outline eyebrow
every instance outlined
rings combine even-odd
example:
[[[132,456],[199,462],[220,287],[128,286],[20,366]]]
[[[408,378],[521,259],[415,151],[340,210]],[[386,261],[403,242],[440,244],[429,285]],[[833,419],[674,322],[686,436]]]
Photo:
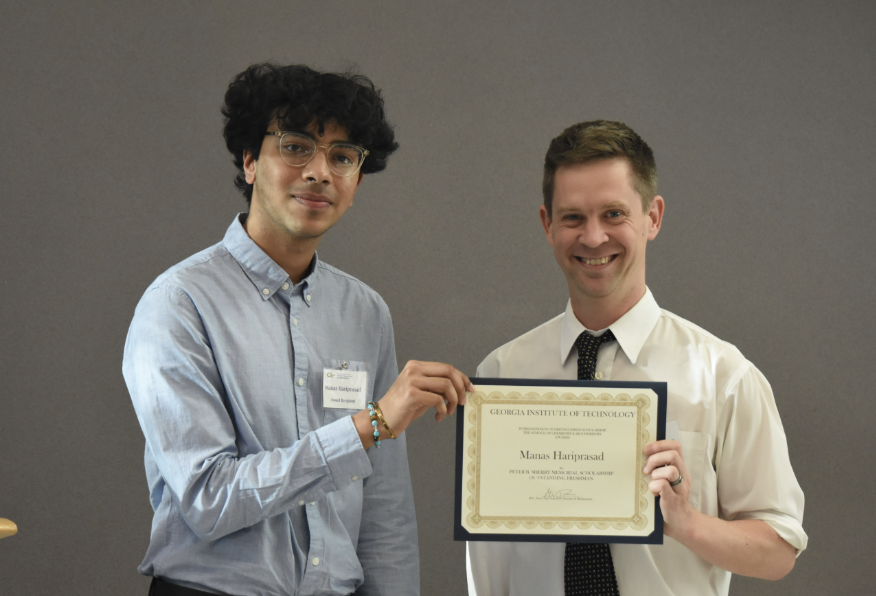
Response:
[[[618,201],[612,201],[598,206],[597,210],[610,210],[614,209],[619,210],[628,210],[629,206],[622,202]],[[566,206],[562,207],[558,206],[553,211],[558,214],[573,213],[578,213],[583,211],[580,208],[572,206]]]
[[[317,139],[311,134],[305,131],[299,130],[289,130],[280,128],[277,132],[280,132],[284,134],[294,134],[308,138],[314,141]]]
[[[276,132],[281,132],[285,134],[290,134],[288,133],[299,135],[311,139],[315,144],[319,142],[315,136],[308,132],[299,130],[285,130],[281,129]],[[349,139],[345,140],[336,140],[327,144],[331,145],[342,144],[354,145],[358,147],[362,146],[360,143]]]

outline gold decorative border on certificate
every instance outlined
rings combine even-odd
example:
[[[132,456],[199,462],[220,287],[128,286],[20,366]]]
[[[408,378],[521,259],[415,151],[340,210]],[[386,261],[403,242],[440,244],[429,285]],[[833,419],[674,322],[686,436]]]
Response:
[[[484,526],[495,530],[504,525],[507,529],[515,529],[521,526],[530,530],[539,527],[549,530],[558,527],[563,530],[578,529],[587,530],[593,527],[599,530],[606,530],[611,527],[618,531],[629,530],[642,531],[649,522],[646,513],[648,506],[648,483],[643,474],[637,483],[633,500],[636,505],[634,514],[628,518],[608,517],[520,517],[484,516],[479,513],[480,493],[480,455],[481,407],[488,402],[492,405],[504,402],[513,405],[565,405],[569,401],[582,402],[596,406],[613,406],[624,405],[635,406],[637,411],[637,447],[636,470],[643,470],[645,461],[642,449],[651,439],[647,427],[651,421],[647,411],[651,404],[651,398],[643,393],[633,396],[623,393],[614,396],[605,392],[596,396],[590,393],[564,393],[560,395],[550,392],[543,394],[529,392],[524,395],[516,391],[505,394],[496,390],[487,395],[477,390],[466,399],[466,415],[472,426],[468,432],[469,445],[466,452],[467,472],[470,477],[466,487],[469,495],[465,501],[469,512],[466,516],[467,525],[472,529]]]

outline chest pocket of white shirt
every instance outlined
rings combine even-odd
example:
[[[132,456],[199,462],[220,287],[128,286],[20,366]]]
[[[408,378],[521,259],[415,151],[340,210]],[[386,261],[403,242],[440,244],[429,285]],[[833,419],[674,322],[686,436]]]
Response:
[[[686,431],[680,431],[680,435],[684,459],[690,478],[690,484],[689,499],[692,506],[700,512],[712,515],[717,515],[716,489],[716,475],[711,463],[711,459],[709,455],[709,436],[705,433]],[[710,511],[714,506],[715,512]],[[712,499],[710,495],[716,495]]]
[[[356,371],[364,371],[368,373],[366,403],[373,400],[373,378],[370,364],[366,362],[347,360],[333,359],[329,361],[329,367],[339,370]],[[362,408],[324,408],[324,419],[323,424],[326,425],[361,411]]]

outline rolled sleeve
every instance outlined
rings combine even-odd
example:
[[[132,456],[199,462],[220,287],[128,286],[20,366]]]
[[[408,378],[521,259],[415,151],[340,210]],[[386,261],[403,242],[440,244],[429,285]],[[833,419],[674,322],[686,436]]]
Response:
[[[747,362],[728,386],[727,399],[718,428],[716,467],[721,517],[728,520],[758,519],[767,523],[785,540],[797,549],[799,555],[807,546],[808,538],[802,526],[804,503],[804,496],[791,466],[787,446],[787,442],[769,383],[756,367]]]

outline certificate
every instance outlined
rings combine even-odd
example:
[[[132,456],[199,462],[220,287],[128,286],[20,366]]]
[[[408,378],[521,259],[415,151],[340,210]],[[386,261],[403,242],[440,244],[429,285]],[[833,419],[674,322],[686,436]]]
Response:
[[[642,473],[645,465],[644,446],[665,436],[666,383],[573,381],[473,378],[475,388],[457,414],[456,492],[454,537],[458,540],[489,540],[638,543],[663,544],[663,521],[658,501],[648,489],[649,478]]]

